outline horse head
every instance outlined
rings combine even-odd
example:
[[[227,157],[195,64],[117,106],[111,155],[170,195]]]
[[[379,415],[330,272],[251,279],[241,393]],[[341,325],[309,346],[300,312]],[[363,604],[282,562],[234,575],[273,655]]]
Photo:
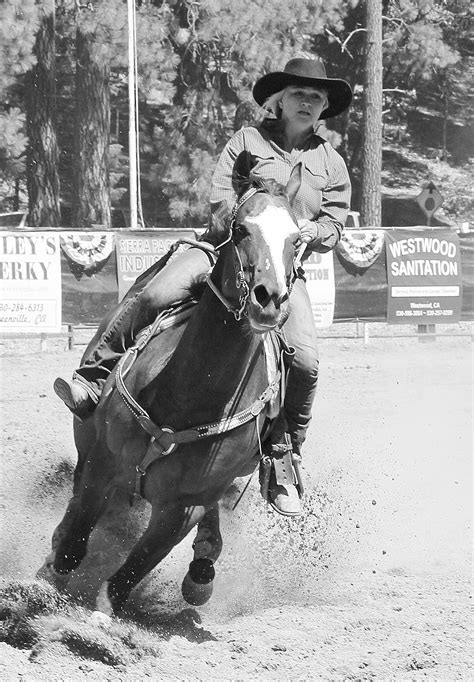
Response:
[[[243,151],[236,160],[232,179],[237,199],[230,216],[230,235],[220,249],[223,260],[222,268],[215,268],[221,280],[218,284],[220,292],[238,320],[244,312],[252,330],[257,333],[264,333],[282,324],[288,313],[290,287],[292,279],[295,248],[299,234],[298,226],[291,207],[301,183],[301,164],[296,165],[285,187],[274,180],[266,180],[252,173],[256,158]]]

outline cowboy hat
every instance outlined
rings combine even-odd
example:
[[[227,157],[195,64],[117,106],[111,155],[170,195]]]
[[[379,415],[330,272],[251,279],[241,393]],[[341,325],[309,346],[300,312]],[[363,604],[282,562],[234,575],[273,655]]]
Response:
[[[271,72],[261,77],[255,84],[253,88],[253,97],[260,106],[272,95],[290,85],[311,86],[317,88],[323,88],[328,92],[329,107],[321,113],[320,119],[326,119],[341,113],[349,107],[352,97],[352,91],[350,85],[342,79],[333,79],[327,77],[324,63],[319,59],[294,58],[287,63],[283,71]]]

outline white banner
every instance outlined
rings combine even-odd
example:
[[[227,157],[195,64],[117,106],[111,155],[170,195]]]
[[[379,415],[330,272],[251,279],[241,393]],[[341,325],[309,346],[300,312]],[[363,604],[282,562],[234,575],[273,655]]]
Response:
[[[33,231],[35,232],[0,232],[0,332],[59,332],[61,328],[61,276],[59,234]]]
[[[313,252],[304,263],[304,268],[306,280],[306,285],[311,301],[315,323],[317,328],[327,328],[333,323],[335,302],[335,286],[333,252],[324,253],[324,254]]]

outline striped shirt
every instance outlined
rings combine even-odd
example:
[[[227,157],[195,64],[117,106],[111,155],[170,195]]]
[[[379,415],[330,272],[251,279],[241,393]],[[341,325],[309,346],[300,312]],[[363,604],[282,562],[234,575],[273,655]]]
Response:
[[[211,213],[220,213],[225,206],[226,212],[231,210],[236,200],[235,192],[232,186],[232,171],[235,160],[242,151],[248,151],[259,159],[252,171],[268,179],[274,179],[285,186],[288,181],[292,170],[298,162],[302,162],[302,178],[301,185],[293,205],[293,209],[297,219],[308,219],[316,223],[318,230],[318,237],[309,244],[309,250],[323,252],[333,249],[339,241],[344,227],[350,205],[351,187],[347,168],[342,158],[327,141],[315,134],[309,135],[302,149],[295,149],[290,152],[285,151],[278,143],[281,127],[280,122],[267,119],[258,127],[244,127],[232,136],[222,152],[214,172],[211,188]],[[212,225],[209,232],[212,240]]]

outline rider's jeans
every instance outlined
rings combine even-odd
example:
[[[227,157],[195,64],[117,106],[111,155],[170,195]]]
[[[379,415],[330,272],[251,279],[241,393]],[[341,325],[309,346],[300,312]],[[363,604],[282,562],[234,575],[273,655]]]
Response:
[[[299,453],[306,437],[306,433],[311,419],[312,409],[317,387],[319,362],[317,334],[310,299],[304,281],[299,278],[295,282],[290,297],[290,315],[283,328],[289,345],[295,347],[295,354],[289,374],[284,406],[288,427],[294,450]]]
[[[205,278],[210,268],[209,258],[201,249],[191,248],[177,256],[159,272],[152,272],[133,285],[124,298],[101,324],[82,357],[81,365],[74,374],[75,379],[81,381],[95,402],[99,400],[105,381],[127,348],[131,346],[139,331],[153,322],[159,312],[189,295],[189,285]],[[303,280],[298,278],[295,282],[290,297],[290,315],[283,328],[289,344],[296,349],[289,374],[285,402],[285,413],[294,449],[300,452],[310,420],[318,376],[318,355],[316,330],[309,297]]]
[[[174,257],[167,265],[157,272],[153,267],[131,287],[122,300],[102,322],[83,354],[80,367],[74,372],[74,378],[82,383],[95,403],[99,401],[105,381],[123,354],[132,344],[138,332],[154,321],[158,313],[173,304],[189,296],[189,287],[207,275],[210,267],[210,259],[202,249],[191,248]]]

